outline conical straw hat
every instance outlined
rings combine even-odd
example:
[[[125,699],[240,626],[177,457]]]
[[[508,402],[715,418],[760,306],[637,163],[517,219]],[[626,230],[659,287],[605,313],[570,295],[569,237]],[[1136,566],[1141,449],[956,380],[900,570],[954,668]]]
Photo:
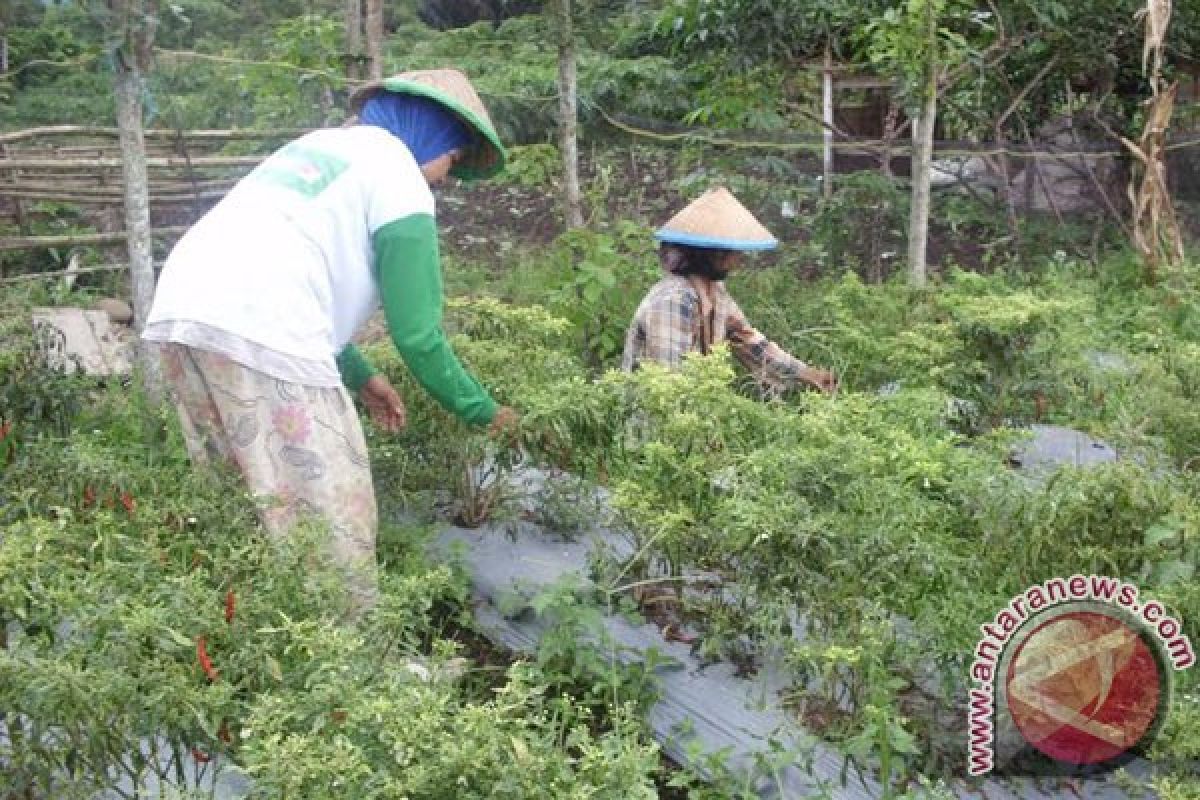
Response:
[[[425,96],[440,103],[463,119],[477,134],[476,143],[452,169],[451,174],[466,181],[489,177],[504,169],[506,154],[486,108],[465,74],[457,69],[436,69],[404,72],[383,80],[366,84],[355,91],[350,98],[350,112],[357,114],[366,100],[376,92],[381,90]]]
[[[773,250],[779,242],[726,188],[716,187],[706,192],[675,215],[655,233],[656,238],[664,242],[700,247],[735,250]]]

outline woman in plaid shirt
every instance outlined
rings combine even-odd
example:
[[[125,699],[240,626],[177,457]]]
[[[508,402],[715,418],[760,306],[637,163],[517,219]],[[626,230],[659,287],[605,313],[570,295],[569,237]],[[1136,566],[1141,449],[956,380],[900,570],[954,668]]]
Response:
[[[811,367],[790,355],[751,326],[723,283],[742,251],[773,249],[779,242],[723,187],[707,192],[676,215],[654,235],[661,241],[660,258],[668,275],[651,288],[641,302],[627,333],[622,367],[630,372],[646,361],[677,368],[688,352],[708,353],[714,345],[725,341],[734,355],[760,383],[777,392],[806,383],[828,392],[837,385],[832,372]]]

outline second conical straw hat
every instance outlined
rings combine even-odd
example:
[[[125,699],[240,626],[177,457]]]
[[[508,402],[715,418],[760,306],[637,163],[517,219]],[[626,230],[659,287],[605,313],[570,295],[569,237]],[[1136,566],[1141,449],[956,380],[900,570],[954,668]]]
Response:
[[[404,72],[383,80],[369,83],[356,90],[350,98],[351,113],[357,113],[367,99],[380,90],[424,96],[440,103],[465,121],[477,134],[476,143],[454,167],[450,173],[467,180],[488,177],[504,168],[506,154],[486,108],[465,74],[459,70],[447,68]]]
[[[675,215],[655,233],[656,238],[665,242],[700,247],[736,250],[766,250],[776,248],[778,241],[726,188],[716,187],[706,192]]]

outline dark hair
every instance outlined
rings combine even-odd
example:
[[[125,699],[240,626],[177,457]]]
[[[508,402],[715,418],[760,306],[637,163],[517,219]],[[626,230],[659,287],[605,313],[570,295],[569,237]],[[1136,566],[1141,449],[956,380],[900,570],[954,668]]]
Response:
[[[665,242],[660,245],[659,252],[660,261],[666,271],[682,276],[695,275],[713,280],[723,280],[727,275],[727,270],[721,268],[721,263],[731,251],[719,248],[706,248]]]

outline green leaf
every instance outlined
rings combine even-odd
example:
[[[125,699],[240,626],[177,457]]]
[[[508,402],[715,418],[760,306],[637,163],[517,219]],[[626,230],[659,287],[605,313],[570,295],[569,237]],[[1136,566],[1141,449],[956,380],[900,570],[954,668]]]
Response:
[[[1153,548],[1176,544],[1178,535],[1180,531],[1178,521],[1168,516],[1147,529],[1144,535],[1144,541],[1147,546]]]
[[[1195,573],[1195,565],[1177,559],[1155,564],[1152,573],[1152,581],[1156,586],[1160,586],[1181,581],[1190,581]]]
[[[164,628],[165,631],[174,643],[180,646],[189,648],[193,646],[193,641],[176,630],[169,628]]]
[[[206,735],[211,739],[217,738],[217,731],[202,711],[190,703],[185,703],[197,721],[200,727]]]

